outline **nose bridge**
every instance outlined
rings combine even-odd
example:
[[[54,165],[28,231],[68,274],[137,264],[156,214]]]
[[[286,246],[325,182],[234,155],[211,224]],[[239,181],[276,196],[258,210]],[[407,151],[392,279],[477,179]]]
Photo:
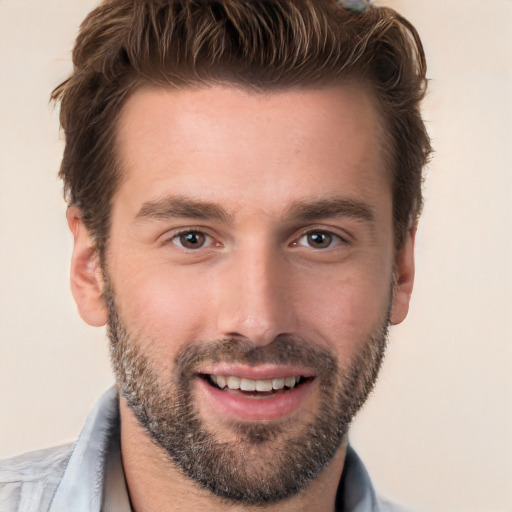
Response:
[[[254,243],[240,248],[231,255],[221,285],[222,291],[218,311],[218,327],[222,336],[240,336],[251,340],[254,344],[261,345],[269,344],[279,334],[292,334],[295,328],[295,313],[292,306],[290,276],[285,263],[272,247]]]

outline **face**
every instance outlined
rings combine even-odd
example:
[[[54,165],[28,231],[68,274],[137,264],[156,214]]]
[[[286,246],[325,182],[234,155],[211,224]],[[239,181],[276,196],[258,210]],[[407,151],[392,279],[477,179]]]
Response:
[[[373,386],[384,350],[388,321],[397,323],[405,317],[412,278],[412,244],[399,257],[394,253],[391,192],[378,142],[379,120],[369,95],[360,87],[348,85],[331,89],[257,93],[221,86],[191,90],[140,89],[129,99],[119,121],[118,148],[124,176],[112,202],[111,230],[101,282],[81,294],[74,289],[82,316],[91,323],[109,322],[114,367],[120,389],[139,421],[185,474],[224,498],[256,503],[280,500],[300,491],[328,465],[339,447],[352,419]]]

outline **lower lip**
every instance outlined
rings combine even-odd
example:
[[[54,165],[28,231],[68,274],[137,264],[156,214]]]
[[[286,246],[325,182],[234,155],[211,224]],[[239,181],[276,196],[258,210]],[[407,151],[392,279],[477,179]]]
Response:
[[[309,380],[290,390],[272,395],[256,397],[226,390],[222,390],[210,384],[205,379],[197,378],[199,391],[216,414],[221,414],[238,420],[251,421],[277,420],[289,416],[301,407],[313,390],[314,380]]]

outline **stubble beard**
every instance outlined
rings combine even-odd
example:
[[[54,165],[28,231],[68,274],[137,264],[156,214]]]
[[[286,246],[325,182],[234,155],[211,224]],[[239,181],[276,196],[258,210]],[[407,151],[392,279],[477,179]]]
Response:
[[[340,368],[333,353],[296,338],[280,336],[267,346],[259,347],[245,340],[233,338],[183,346],[172,367],[157,370],[154,363],[142,350],[140,336],[131,337],[119,316],[112,288],[107,284],[105,296],[109,312],[108,334],[110,342],[111,360],[119,390],[141,425],[157,445],[166,452],[176,467],[185,475],[224,501],[255,505],[261,505],[279,502],[299,493],[322,472],[333,458],[348,432],[351,421],[366,400],[375,383],[386,348],[389,311],[384,312],[382,322],[361,345],[355,356]],[[265,364],[286,364],[302,366],[313,370],[320,397],[316,412],[302,424],[285,420],[259,424],[255,422],[232,422],[226,433],[212,432],[203,420],[194,400],[193,385],[201,364],[227,361],[250,365]]]

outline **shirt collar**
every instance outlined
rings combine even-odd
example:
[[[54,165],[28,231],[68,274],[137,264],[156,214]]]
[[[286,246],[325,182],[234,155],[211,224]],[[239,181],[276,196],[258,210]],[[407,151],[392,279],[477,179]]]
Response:
[[[48,512],[100,512],[103,498],[103,493],[106,457],[110,443],[111,436],[119,424],[119,406],[117,389],[113,386],[103,395],[90,412],[83,428],[76,443],[63,476],[57,488]]]

